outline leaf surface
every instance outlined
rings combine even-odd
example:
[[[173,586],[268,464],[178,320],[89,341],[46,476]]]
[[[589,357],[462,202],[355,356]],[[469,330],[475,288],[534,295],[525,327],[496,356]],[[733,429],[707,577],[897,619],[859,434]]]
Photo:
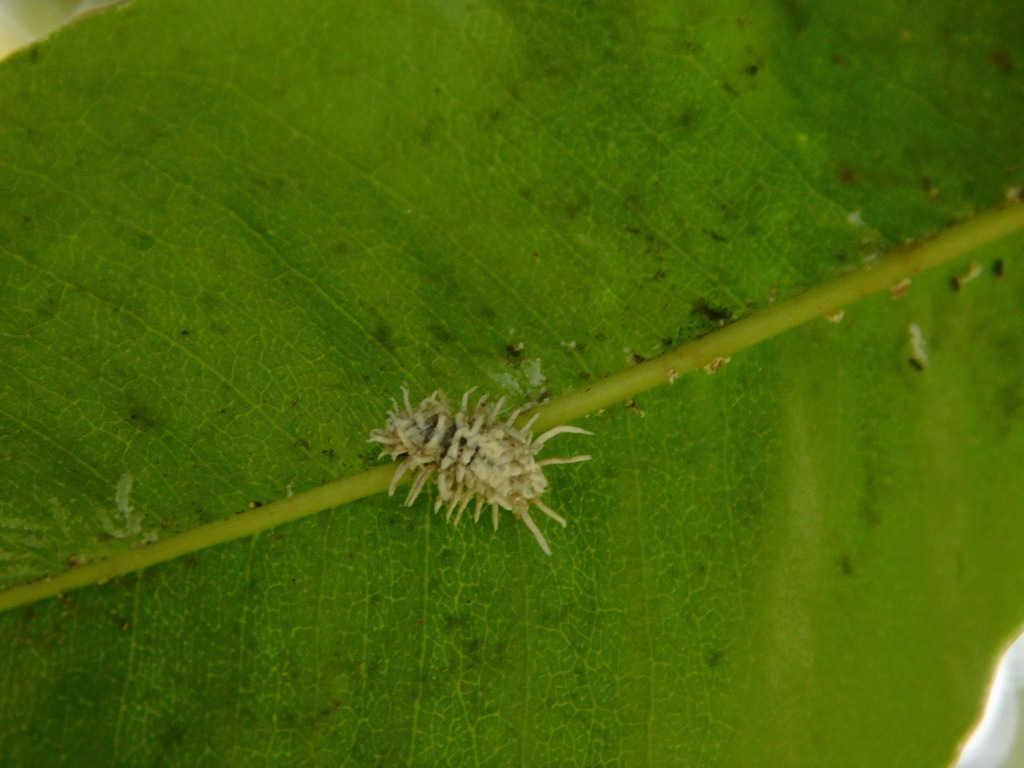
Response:
[[[136,0],[131,6],[84,22],[0,66],[0,345],[0,580],[13,586],[372,466],[376,453],[365,441],[404,382],[416,397],[477,387],[519,401],[563,393],[847,271],[851,266],[1000,202],[1024,171],[1023,11],[1011,4],[943,2],[918,10],[873,0],[845,10],[793,3],[625,4],[222,2]],[[549,504],[570,521],[566,530],[541,522],[555,555],[545,558],[522,523],[447,528],[424,500],[409,510],[383,495],[0,616],[4,664],[0,742],[7,766],[568,765],[947,765],[977,711],[994,658],[1024,617],[1022,300],[1019,237],[975,254],[984,272],[957,292],[948,283],[967,263],[915,279],[906,297],[875,296],[849,308],[841,323],[816,322],[739,354],[714,376],[692,375],[580,422],[597,434],[553,439],[548,455],[594,454],[589,464],[552,468]],[[918,323],[930,348],[927,369],[910,366],[909,323]]]

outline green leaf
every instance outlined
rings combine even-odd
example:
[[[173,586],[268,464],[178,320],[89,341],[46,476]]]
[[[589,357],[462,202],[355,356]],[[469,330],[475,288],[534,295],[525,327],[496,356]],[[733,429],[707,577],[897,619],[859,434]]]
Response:
[[[796,4],[624,5],[139,1],[81,24],[0,66],[0,458],[0,581],[10,587],[211,522],[374,465],[376,452],[365,441],[405,382],[416,397],[477,387],[521,401],[565,393],[810,287],[998,202],[1024,175],[1022,10],[1011,4],[949,2],[911,10],[874,0],[844,9]],[[1017,237],[974,254],[983,272],[956,292],[949,283],[968,263],[920,276],[900,300],[881,294],[849,307],[839,324],[817,321],[740,353],[715,375],[694,374],[579,422],[597,435],[558,437],[551,455],[594,454],[592,463],[551,469],[548,501],[570,524],[543,526],[555,555],[545,558],[522,523],[448,528],[428,508],[378,496],[0,616],[6,658],[0,748],[7,766],[382,765],[947,765],[977,712],[995,656],[1024,619],[1024,490],[1023,281]],[[909,324],[919,325],[930,350],[925,370],[910,366]]]

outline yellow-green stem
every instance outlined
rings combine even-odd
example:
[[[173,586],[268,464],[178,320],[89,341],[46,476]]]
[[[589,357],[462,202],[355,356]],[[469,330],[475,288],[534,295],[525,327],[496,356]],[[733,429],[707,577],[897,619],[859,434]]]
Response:
[[[837,279],[779,303],[643,363],[621,371],[547,403],[522,416],[520,424],[539,413],[534,431],[542,431],[614,404],[704,366],[813,319],[818,318],[865,297],[1024,228],[1024,205],[1014,205],[979,215],[913,247],[866,264]],[[0,592],[0,612],[138,570],[224,542],[247,536],[387,489],[394,466],[380,466],[154,543],[120,552],[103,560],[80,565],[62,574]]]

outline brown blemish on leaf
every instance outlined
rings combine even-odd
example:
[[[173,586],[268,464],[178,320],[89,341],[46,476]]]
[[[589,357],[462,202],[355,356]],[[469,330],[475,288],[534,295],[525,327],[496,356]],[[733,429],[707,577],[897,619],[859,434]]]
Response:
[[[701,316],[713,322],[724,323],[724,321],[730,318],[731,314],[728,310],[712,306],[703,298],[698,298],[694,303],[690,314]]]
[[[705,371],[709,375],[717,372],[728,363],[729,363],[732,357],[718,357],[703,367]]]
[[[901,281],[893,285],[889,288],[892,299],[895,300],[902,298],[907,294],[911,285],[911,278],[906,278]]]
[[[626,408],[631,412],[637,415],[642,418],[646,416],[646,413],[640,408],[635,399],[630,399],[626,404]]]
[[[853,168],[845,164],[839,166],[836,170],[836,178],[843,184],[849,186],[856,182],[856,174]]]
[[[839,567],[844,576],[850,577],[856,573],[852,559],[849,555],[844,553],[839,557]]]
[[[1008,73],[1014,70],[1014,62],[1010,54],[1006,51],[994,51],[989,54],[989,62],[1002,72]]]

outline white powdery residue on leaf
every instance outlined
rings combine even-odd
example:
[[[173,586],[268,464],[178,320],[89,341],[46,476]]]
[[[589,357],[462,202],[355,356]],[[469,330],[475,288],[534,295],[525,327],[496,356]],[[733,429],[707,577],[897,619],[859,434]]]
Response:
[[[539,388],[546,384],[547,380],[545,375],[541,371],[541,362],[539,358],[535,358],[528,363],[524,368],[524,373],[530,386],[535,389]]]
[[[487,374],[488,377],[506,391],[521,395],[527,392],[537,392],[543,389],[547,384],[547,378],[541,370],[541,360],[537,358],[522,358],[515,363],[514,367],[511,371],[507,368],[497,372]]]
[[[503,389],[521,394],[523,393],[523,388],[512,374],[507,372],[502,372],[487,375]]]
[[[139,539],[143,544],[155,541],[158,537],[156,530],[144,532],[142,526],[145,514],[137,511],[130,498],[134,483],[134,478],[130,472],[125,472],[118,480],[115,495],[115,503],[118,514],[113,520],[107,510],[102,510],[99,515],[105,532],[112,537],[120,539]]]
[[[41,530],[45,527],[40,524],[25,520],[20,518],[0,516],[0,528],[15,531],[37,531]],[[0,515],[2,515],[2,506],[0,506]]]

